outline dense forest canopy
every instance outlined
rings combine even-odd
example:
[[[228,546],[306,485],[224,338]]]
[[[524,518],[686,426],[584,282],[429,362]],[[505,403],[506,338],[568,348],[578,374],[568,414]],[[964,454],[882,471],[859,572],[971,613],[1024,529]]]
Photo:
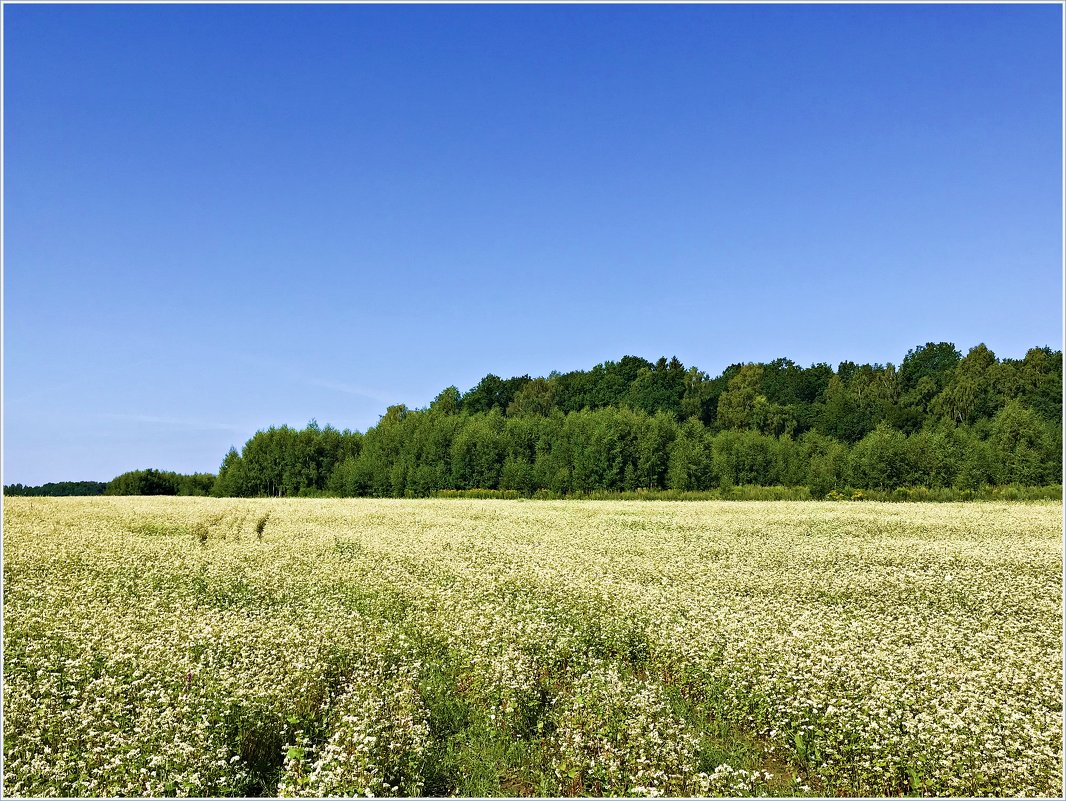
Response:
[[[744,485],[807,486],[816,498],[836,489],[918,487],[970,489],[1009,484],[1036,486],[1062,483],[1062,352],[1044,348],[1031,348],[1022,359],[999,359],[982,343],[963,356],[952,343],[929,343],[908,352],[900,364],[816,364],[805,368],[784,357],[768,363],[732,364],[715,378],[674,358],[652,362],[633,355],[583,371],[505,378],[490,374],[464,394],[454,386],[444,389],[425,410],[391,405],[376,425],[361,433],[310,424],[300,431],[283,425],[258,432],[241,449],[226,453],[217,477],[144,470],[121,475],[107,485],[107,494],[212,494],[222,496],[422,496],[444,490],[510,490],[523,495],[648,490],[703,490]]]

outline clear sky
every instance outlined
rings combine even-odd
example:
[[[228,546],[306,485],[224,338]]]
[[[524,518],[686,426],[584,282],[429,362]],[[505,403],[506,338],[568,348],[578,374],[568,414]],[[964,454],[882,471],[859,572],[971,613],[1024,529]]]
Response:
[[[272,424],[327,423],[364,430],[393,402],[423,407],[448,384],[467,390],[489,371],[505,377],[582,369],[625,355],[675,356],[715,375],[730,363],[788,357],[798,362],[900,362],[908,349],[929,341],[954,341],[963,351],[983,341],[1001,357],[1021,357],[1030,346],[1060,346],[1062,335],[1062,9],[1058,6],[174,6],[4,6],[4,483],[104,479],[137,467],[214,472],[227,449]]]

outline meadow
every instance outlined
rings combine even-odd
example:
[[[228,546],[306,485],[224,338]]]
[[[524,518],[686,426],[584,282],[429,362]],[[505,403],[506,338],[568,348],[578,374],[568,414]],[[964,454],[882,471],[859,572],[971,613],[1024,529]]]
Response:
[[[28,796],[644,795],[648,796],[855,795],[1057,796],[1063,792],[1062,503],[1002,503],[502,501],[110,498],[6,498],[4,506],[3,734],[5,795]]]

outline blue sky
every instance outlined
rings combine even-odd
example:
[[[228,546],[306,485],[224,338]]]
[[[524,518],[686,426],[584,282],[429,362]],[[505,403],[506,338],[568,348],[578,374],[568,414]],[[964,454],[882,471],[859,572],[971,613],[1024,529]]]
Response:
[[[770,360],[896,362],[914,345],[947,339],[964,350],[983,341],[1000,356],[1021,357],[1030,346],[1060,345],[1062,334],[1062,12],[1059,6],[182,6],[9,6],[4,6],[4,483],[107,479],[134,467],[214,471],[228,448],[270,424],[318,422],[364,430],[393,402],[424,407],[445,385],[467,390],[489,371],[504,376],[584,368],[625,355],[673,355],[714,375],[733,362]]]

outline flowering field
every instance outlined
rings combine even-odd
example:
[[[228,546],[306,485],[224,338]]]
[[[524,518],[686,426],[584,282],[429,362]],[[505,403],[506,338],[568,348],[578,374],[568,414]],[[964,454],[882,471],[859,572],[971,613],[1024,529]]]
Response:
[[[7,795],[775,795],[1059,795],[1062,791],[1062,504],[701,503],[340,500],[228,500],[177,498],[8,499],[4,511],[4,790]]]

